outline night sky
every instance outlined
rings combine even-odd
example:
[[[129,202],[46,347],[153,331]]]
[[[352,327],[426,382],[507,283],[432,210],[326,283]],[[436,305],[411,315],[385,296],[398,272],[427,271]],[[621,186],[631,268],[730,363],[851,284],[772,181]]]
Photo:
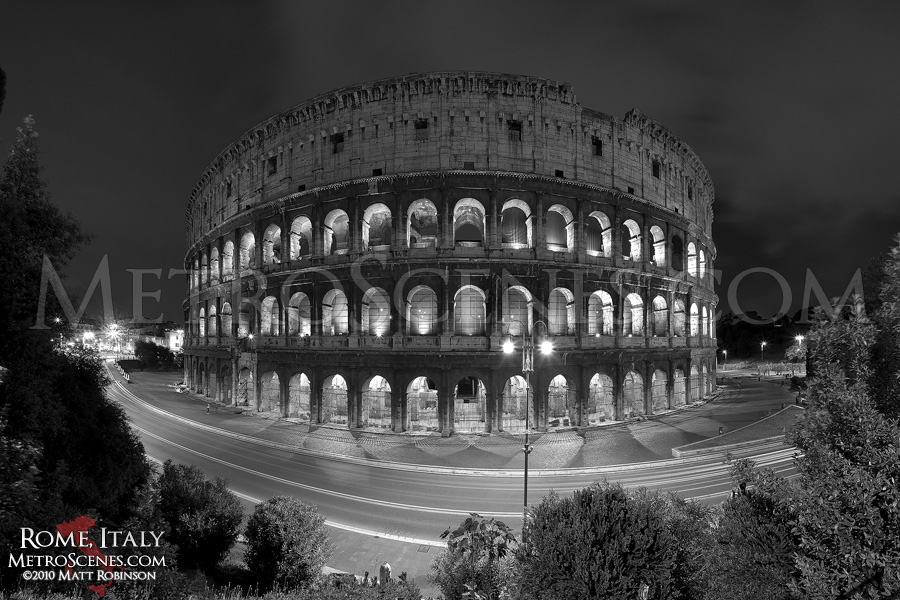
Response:
[[[143,315],[181,321],[186,278],[165,279],[171,269],[181,269],[186,249],[185,208],[192,188],[213,158],[247,129],[314,96],[346,85],[415,72],[460,69],[532,75],[571,83],[581,105],[619,117],[635,107],[670,129],[693,148],[710,171],[716,190],[713,231],[721,276],[719,309],[773,315],[782,303],[781,287],[769,276],[745,277],[738,291],[739,306],[729,305],[730,281],[746,269],[762,267],[778,272],[791,284],[791,310],[799,308],[808,269],[830,296],[842,295],[855,271],[888,247],[900,227],[900,34],[900,3],[774,2],[580,2],[335,2],[316,4],[293,2],[6,2],[0,10],[0,66],[7,72],[7,96],[0,119],[0,145],[5,156],[23,116],[34,114],[50,193],[57,204],[72,212],[96,238],[66,270],[69,295],[83,294],[102,256],[109,256],[115,305],[123,317],[132,311],[132,269],[163,269],[163,280],[145,276],[144,289],[161,291],[161,301],[146,300]]]

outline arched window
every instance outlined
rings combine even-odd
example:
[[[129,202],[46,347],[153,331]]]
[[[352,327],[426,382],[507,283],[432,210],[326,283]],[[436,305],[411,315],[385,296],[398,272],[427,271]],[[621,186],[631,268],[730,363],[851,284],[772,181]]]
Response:
[[[485,295],[479,288],[469,285],[461,288],[456,294],[454,300],[454,332],[459,335],[483,335],[485,323]]]
[[[347,215],[343,210],[337,209],[330,212],[325,218],[323,235],[324,251],[324,255],[344,254],[349,250],[349,220]]]
[[[312,237],[312,225],[309,218],[301,215],[293,220],[290,231],[290,260],[297,260],[311,255]]]
[[[688,274],[691,276],[697,276],[697,253],[695,244],[692,242],[688,242]]]
[[[280,311],[277,299],[273,296],[268,296],[261,302],[261,312],[260,316],[261,322],[261,334],[267,336],[278,336],[280,332],[280,320],[279,315]]]
[[[641,231],[639,226],[633,219],[628,219],[622,225],[620,229],[622,252],[624,260],[642,261],[641,244]]]
[[[374,287],[368,289],[363,296],[361,306],[361,326],[363,333],[379,337],[390,334],[390,303],[387,293],[381,288]]]
[[[466,198],[458,201],[454,209],[454,242],[458,245],[466,245],[479,246],[483,244],[485,231],[485,213],[483,205],[475,199]]]
[[[268,226],[264,233],[263,240],[262,251],[263,265],[269,265],[280,264],[281,260],[281,252],[282,248],[281,235],[281,230],[279,226],[273,224]]]
[[[224,281],[230,281],[234,275],[234,243],[228,240],[223,246],[222,259],[222,275]]]
[[[548,209],[546,223],[545,236],[548,249],[552,251],[574,251],[574,218],[571,211],[564,206],[557,204],[552,206]]]
[[[311,332],[311,304],[307,295],[302,292],[296,292],[291,296],[288,306],[288,335],[308,336]]]
[[[246,271],[252,268],[255,264],[255,235],[251,232],[245,232],[241,238],[239,261],[239,270],[242,274]]]
[[[240,305],[238,328],[238,338],[246,338],[253,332],[252,319],[252,303],[247,299],[242,297]]]
[[[666,250],[665,237],[662,230],[659,226],[654,225],[650,228],[650,232],[653,242],[653,261],[656,267],[666,267]]]
[[[705,252],[701,249],[698,253],[698,276],[701,278],[705,277],[707,268],[706,257]]]
[[[613,381],[608,375],[597,373],[592,377],[589,386],[588,403],[586,414],[587,424],[592,425],[615,419],[615,401]]]
[[[699,312],[698,308],[696,304],[692,304],[690,308],[690,336],[693,337],[700,335],[700,331]]]
[[[523,286],[515,286],[507,289],[504,293],[503,300],[503,330],[511,336],[515,336],[531,332],[532,326],[532,312],[533,300],[529,291]]]
[[[209,267],[210,273],[210,279],[211,283],[217,283],[220,279],[220,265],[218,248],[214,246],[211,250]]]
[[[206,337],[206,313],[205,309],[201,307],[199,310],[198,324],[199,330],[199,337]]]
[[[206,251],[204,250],[201,255],[200,274],[200,281],[202,285],[208,284],[208,257]]]
[[[675,300],[673,308],[673,325],[674,335],[681,337],[685,335],[685,326],[686,322],[685,307],[684,303],[680,300]]]
[[[666,301],[660,294],[652,300],[653,316],[653,334],[656,336],[664,337],[668,335],[668,306]]]
[[[624,335],[643,335],[643,303],[641,298],[638,294],[632,293],[625,298],[624,308],[623,331]]]
[[[193,261],[193,267],[191,270],[191,285],[192,289],[198,289],[200,283],[199,264],[199,260],[195,257]]]
[[[408,210],[408,217],[407,240],[409,248],[422,247],[434,247],[438,234],[438,218],[436,206],[429,199],[420,199],[412,202]]]
[[[668,395],[667,388],[668,376],[666,372],[658,369],[652,374],[651,385],[651,403],[654,414],[655,413],[668,409]]]
[[[532,234],[530,218],[531,212],[529,207],[524,201],[517,199],[510,199],[503,204],[501,215],[502,243],[504,247],[517,248],[532,247]]]
[[[215,305],[211,304],[209,307],[208,322],[208,333],[209,337],[217,337],[218,331],[216,309]]]
[[[233,323],[232,318],[232,312],[231,305],[226,301],[222,306],[221,314],[222,336],[227,337],[232,337],[232,327]]]
[[[381,203],[371,204],[364,212],[362,227],[362,238],[364,249],[377,248],[391,245],[392,241],[392,216],[390,211],[387,206]]]
[[[562,288],[556,288],[549,294],[548,311],[548,330],[550,335],[572,335],[574,332],[574,296],[568,289]]]
[[[611,257],[612,243],[612,230],[610,220],[605,213],[598,211],[594,211],[587,217],[586,236],[586,249],[588,254],[595,256]]]
[[[684,247],[683,242],[680,236],[674,235],[672,238],[672,265],[673,269],[679,272],[684,271]]]
[[[340,290],[332,289],[325,294],[322,304],[322,331],[323,335],[346,335],[349,331],[348,306],[347,299],[344,293]]]
[[[706,306],[702,306],[701,311],[701,335],[705,337],[711,337],[711,332],[709,314]]]
[[[436,293],[428,286],[417,286],[408,294],[407,319],[410,335],[434,335],[436,331],[437,314],[438,314]]]
[[[598,335],[610,336],[614,334],[613,323],[613,315],[614,317],[612,298],[608,292],[601,290],[597,290],[592,293],[588,302],[588,331],[589,335],[600,336]]]
[[[644,414],[644,409],[643,390],[644,384],[642,376],[638,373],[634,371],[629,371],[625,376],[623,384],[624,406],[623,406],[625,418],[633,417]]]

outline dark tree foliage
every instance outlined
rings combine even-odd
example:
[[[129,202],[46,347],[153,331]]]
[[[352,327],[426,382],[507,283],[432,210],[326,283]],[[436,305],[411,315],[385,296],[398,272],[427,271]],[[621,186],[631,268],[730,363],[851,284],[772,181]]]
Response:
[[[506,559],[517,540],[504,522],[491,518],[486,518],[476,513],[472,513],[455,529],[447,528],[440,537],[447,540],[447,549],[432,562],[433,580],[448,600],[456,600],[476,593],[487,600],[497,599],[507,586],[511,562]]]
[[[668,599],[677,597],[674,576],[679,545],[652,502],[630,497],[619,485],[596,484],[565,498],[552,494],[546,496],[540,505],[531,510],[527,544],[517,552],[523,598],[540,600],[629,599],[637,598],[645,586],[649,598]]]
[[[293,497],[277,496],[257,505],[246,526],[247,549],[245,559],[248,569],[263,588],[275,585],[285,590],[313,587],[321,582],[322,570],[331,553],[331,546],[325,530],[324,518],[319,515],[316,508]]]
[[[170,533],[168,539],[178,546],[178,559],[181,566],[190,567],[195,565],[214,566],[228,553],[236,540],[243,517],[243,512],[239,499],[228,489],[226,480],[219,478],[209,481],[197,466],[177,465],[168,460],[164,465],[162,474],[159,480],[159,501],[156,509],[163,522],[168,526]]]
[[[167,348],[155,343],[141,340],[135,343],[135,356],[142,362],[144,367],[151,368],[168,368],[175,365],[175,355]]]

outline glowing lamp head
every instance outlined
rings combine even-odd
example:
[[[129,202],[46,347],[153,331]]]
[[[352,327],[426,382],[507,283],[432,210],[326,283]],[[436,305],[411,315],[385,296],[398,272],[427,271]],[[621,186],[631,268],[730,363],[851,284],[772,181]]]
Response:
[[[552,342],[548,340],[543,340],[540,345],[540,350],[542,354],[547,355],[551,354],[553,350]]]
[[[514,349],[514,345],[511,339],[508,339],[502,344],[503,352],[509,354],[513,353]]]

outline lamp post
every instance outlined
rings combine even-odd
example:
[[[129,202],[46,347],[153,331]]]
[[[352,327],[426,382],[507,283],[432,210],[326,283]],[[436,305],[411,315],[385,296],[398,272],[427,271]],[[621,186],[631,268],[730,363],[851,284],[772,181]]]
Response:
[[[528,478],[529,456],[533,448],[529,441],[532,390],[530,380],[530,376],[534,369],[534,329],[539,324],[543,324],[546,330],[547,324],[540,320],[536,321],[530,333],[530,337],[526,337],[524,324],[518,320],[513,320],[508,324],[518,323],[521,330],[523,356],[522,361],[522,369],[526,384],[525,436],[523,448],[524,456],[524,484],[523,507],[523,521],[522,538],[523,546],[527,541]],[[503,344],[503,353],[512,354],[515,348],[508,326],[507,333],[510,337]],[[552,343],[548,340],[542,340],[540,348],[542,354],[549,355],[553,351]]]
[[[764,359],[764,349],[767,344],[767,342],[766,341],[762,341],[760,345],[761,347],[761,361],[765,360]]]

